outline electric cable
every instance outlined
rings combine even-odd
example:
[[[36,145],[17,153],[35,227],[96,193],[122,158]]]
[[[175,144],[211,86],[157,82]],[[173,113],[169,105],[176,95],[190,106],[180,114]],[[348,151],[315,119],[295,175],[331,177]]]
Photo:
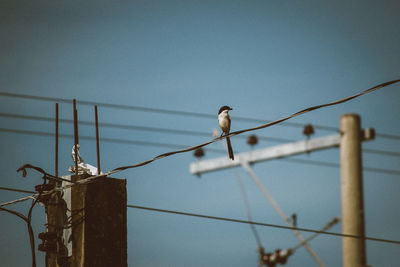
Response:
[[[179,215],[208,219],[246,224],[251,224],[261,226],[281,229],[290,230],[295,230],[305,232],[315,233],[328,235],[342,237],[352,238],[378,242],[395,244],[400,245],[400,240],[395,240],[379,238],[365,236],[361,236],[349,234],[347,234],[317,230],[307,228],[293,227],[281,225],[243,220],[224,217],[215,216],[200,214],[179,211],[162,209],[148,207],[135,205],[127,205],[128,208],[132,208],[157,212],[161,213],[165,213]]]
[[[290,249],[293,252],[300,248],[301,247],[305,244],[309,242],[320,234],[321,233],[314,233],[314,234],[308,237],[308,238],[301,242],[297,245]],[[332,227],[333,226],[340,221],[340,218],[336,217],[335,218],[331,220],[328,224],[323,227],[320,231],[325,231]]]
[[[211,133],[197,131],[174,129],[158,127],[151,127],[145,126],[133,125],[110,123],[101,123],[100,121],[99,126],[109,128],[114,128],[132,130],[155,132],[159,132],[171,134],[187,135],[194,136],[192,135],[209,137]],[[5,113],[0,113],[0,117],[41,121],[53,122],[54,118],[38,116],[25,115]],[[362,150],[367,153],[374,154],[396,157],[400,157],[400,153],[392,151],[381,150],[373,149],[368,149],[366,148]],[[296,140],[285,138],[274,137],[268,136],[256,136],[260,140],[282,143],[290,142],[294,142]],[[15,130],[3,128],[0,128],[0,131],[8,132],[18,132],[23,133],[27,130]],[[48,136],[55,136],[51,133],[45,133],[32,131],[32,134]],[[93,126],[95,122],[85,121],[79,121],[79,124]],[[109,138],[111,142],[130,143],[119,139],[113,138]],[[59,122],[72,124],[74,120],[64,119],[59,119]],[[92,140],[95,140],[95,138],[85,136],[81,138]],[[244,139],[249,137],[248,136],[242,135],[237,136]],[[169,147],[173,147],[168,145],[162,144],[160,142],[160,146]],[[73,135],[61,135],[61,137],[69,137]],[[137,142],[132,144],[140,144],[140,141],[135,141]],[[178,147],[176,144],[175,148],[183,148],[183,146]],[[28,135],[29,131],[26,132]]]
[[[148,146],[161,147],[165,147],[173,149],[182,149],[188,147],[183,145],[177,144],[166,143],[146,141],[130,140],[126,139],[114,138],[100,137],[101,142],[107,142],[124,144],[139,145]],[[22,134],[41,136],[54,137],[54,134],[49,132],[34,131],[26,130],[9,129],[5,128],[0,128],[0,132],[4,132]],[[95,141],[97,138],[90,136],[84,136],[80,135],[79,138],[84,140],[88,140]],[[74,135],[70,134],[59,134],[59,138],[65,138],[72,139]],[[207,148],[207,151],[220,153],[223,151],[220,149]]]
[[[0,190],[11,191],[23,193],[26,193],[33,194],[37,192],[25,190],[13,188],[4,187],[0,187]]]
[[[187,147],[179,144],[174,144],[157,142],[143,141],[112,138],[101,137],[100,140],[103,142],[107,142],[124,144],[137,145],[159,147],[165,147],[173,149],[183,149]],[[304,159],[287,158],[279,159],[285,161],[311,165],[324,166],[329,167],[340,168],[340,164],[336,163]],[[0,128],[0,132],[7,132],[12,133],[33,135],[42,136],[54,137],[54,133],[36,131],[22,130],[10,129],[4,128]],[[400,171],[387,169],[369,167],[364,165],[363,170],[370,172],[386,174],[395,175],[400,175]],[[209,152],[225,154],[226,153],[223,149],[207,148],[205,149]],[[89,140],[94,141],[97,139],[95,137],[87,136],[79,136],[83,140]],[[59,138],[68,138],[72,139],[74,135],[66,134],[59,134]],[[385,152],[398,154],[397,152],[387,151]]]
[[[17,216],[24,220],[26,222],[28,230],[30,242],[31,251],[32,259],[32,267],[36,267],[36,260],[35,247],[35,243],[34,234],[31,222],[33,208],[37,202],[37,199],[33,199],[32,202],[31,206],[29,210],[28,215],[27,217],[20,213],[3,207],[5,205],[0,205],[0,211],[5,211]]]
[[[36,195],[36,194],[22,198],[7,202],[0,203],[0,207],[2,207],[13,204],[29,200],[30,199],[35,199]]]
[[[132,130],[164,133],[171,134],[187,135],[194,136],[192,135],[209,137],[210,133],[206,132],[186,130],[165,128],[159,127],[152,127],[136,125],[119,124],[113,123],[109,123],[99,122],[100,127],[121,129]],[[53,122],[54,118],[38,116],[25,115],[6,113],[0,113],[0,117],[31,120]],[[265,136],[257,136],[261,140],[276,142],[290,142],[294,141],[293,139]],[[95,122],[87,121],[79,121],[78,124],[84,125],[93,126]],[[59,122],[64,123],[73,124],[73,120],[65,119],[59,119]],[[249,136],[237,136],[240,138],[246,138]]]
[[[78,103],[84,105],[94,106],[95,105],[110,108],[130,110],[158,113],[176,115],[188,116],[204,118],[208,118],[215,119],[215,115],[213,114],[196,112],[192,112],[175,110],[158,108],[151,108],[140,106],[127,105],[119,104],[115,104],[100,102],[79,100]],[[19,98],[47,101],[53,102],[72,103],[72,100],[62,98],[52,97],[47,97],[24,94],[20,94],[7,92],[0,92],[0,96]],[[234,115],[233,119],[237,121],[242,121],[258,123],[269,123],[274,121],[262,119],[257,119],[245,117],[235,117]],[[304,123],[290,122],[285,122],[281,125],[301,128],[307,125]],[[313,125],[317,129],[331,131],[338,131],[338,128],[329,126],[319,125]],[[378,134],[376,135],[385,138],[397,140],[400,140],[400,136],[388,134]],[[394,80],[378,85],[383,87],[391,84],[399,82],[400,80]],[[370,88],[373,90],[380,89],[378,88]]]
[[[148,160],[135,164],[116,168],[108,172],[90,177],[76,182],[73,184],[67,185],[61,188],[57,188],[45,193],[50,194],[57,190],[61,190],[69,188],[76,185],[79,185],[93,182],[95,180],[101,177],[105,177],[115,173],[129,169],[141,167],[151,163],[157,160],[177,154],[183,153],[195,150],[197,149],[222,140],[226,138],[242,134],[246,132],[254,131],[272,126],[283,122],[292,118],[318,109],[343,103],[371,92],[378,90],[395,83],[400,82],[400,79],[382,83],[380,84],[356,94],[348,97],[324,104],[309,107],[305,109],[299,111],[290,115],[274,121],[251,128],[232,132],[226,135],[215,138],[210,141],[183,149],[164,153],[156,156]],[[26,164],[22,166],[16,171],[22,171],[24,176],[26,176],[27,169],[33,169],[49,177],[56,178],[60,178],[52,175],[40,168],[30,164]]]
[[[329,167],[340,168],[340,164],[331,162],[304,159],[294,158],[285,158],[281,159],[281,160],[289,162],[293,162],[297,163],[306,164],[312,165]],[[385,169],[372,167],[364,166],[363,165],[363,170],[369,172],[379,173],[384,174],[396,175],[400,175],[400,171],[396,170]]]
[[[233,169],[233,171],[237,180],[238,183],[241,190],[242,195],[245,206],[248,221],[252,222],[253,221],[250,208],[248,197],[242,181],[236,169]],[[261,240],[256,228],[254,224],[250,224],[251,229],[258,245],[258,247],[262,247]]]

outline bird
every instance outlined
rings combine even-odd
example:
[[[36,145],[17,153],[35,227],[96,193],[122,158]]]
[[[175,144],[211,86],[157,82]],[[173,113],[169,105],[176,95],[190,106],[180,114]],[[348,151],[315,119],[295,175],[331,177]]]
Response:
[[[232,108],[228,106],[225,105],[220,108],[218,114],[218,122],[220,127],[223,132],[221,135],[222,136],[223,134],[228,135],[230,131],[231,121],[230,117],[228,113]],[[229,155],[230,160],[234,160],[234,156],[231,144],[230,139],[229,137],[226,138],[228,151]]]

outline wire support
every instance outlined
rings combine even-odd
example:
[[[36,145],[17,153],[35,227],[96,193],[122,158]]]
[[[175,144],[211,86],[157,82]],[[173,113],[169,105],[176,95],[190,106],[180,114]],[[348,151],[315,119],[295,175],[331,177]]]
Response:
[[[0,207],[2,207],[13,204],[29,200],[30,199],[36,199],[37,194],[36,194],[22,198],[7,202],[1,203],[0,202]]]
[[[275,228],[289,230],[294,230],[313,233],[342,237],[360,239],[385,243],[388,243],[400,245],[400,240],[395,240],[379,238],[374,237],[360,236],[348,234],[344,234],[340,233],[317,230],[306,228],[292,227],[267,223],[257,222],[238,219],[206,215],[179,211],[170,210],[154,208],[135,205],[127,205],[128,208],[132,208],[157,212],[164,213],[194,217],[208,219],[245,224],[251,224],[255,225],[260,226]]]
[[[35,191],[31,191],[19,189],[4,187],[0,187],[0,190],[10,191],[24,193],[34,194],[36,193]]]

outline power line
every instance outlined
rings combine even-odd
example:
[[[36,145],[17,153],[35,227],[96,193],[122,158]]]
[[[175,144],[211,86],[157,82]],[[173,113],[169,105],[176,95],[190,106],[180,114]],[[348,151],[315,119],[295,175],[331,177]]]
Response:
[[[340,168],[340,164],[339,163],[335,163],[322,161],[313,160],[309,160],[294,158],[285,158],[284,161],[299,163],[312,165],[329,167]],[[391,170],[379,168],[362,166],[364,171],[385,174],[397,175],[400,175],[400,171],[396,170]]]
[[[31,221],[32,210],[36,203],[36,199],[35,201],[34,199],[30,209],[29,210],[28,215],[27,217],[20,213],[0,206],[0,211],[5,211],[17,216],[25,221],[27,225],[30,242],[32,258],[32,267],[36,267],[36,262],[35,245],[34,234],[32,226]]]
[[[240,188],[242,193],[243,200],[245,205],[248,221],[253,221],[251,213],[250,206],[247,194],[242,181],[236,169],[233,169],[233,171],[236,177]],[[261,240],[256,228],[254,224],[250,224],[251,229],[258,245],[258,247],[262,247]]]
[[[156,113],[176,115],[196,117],[203,118],[215,119],[215,114],[196,112],[192,112],[176,110],[168,109],[156,108],[152,108],[140,106],[133,105],[113,104],[108,103],[91,101],[79,100],[78,103],[82,105],[86,105],[93,106],[95,105],[109,108],[130,110]],[[19,98],[30,99],[44,101],[67,103],[72,103],[72,100],[68,99],[54,97],[34,96],[36,95],[21,94],[6,92],[0,92],[0,96]],[[261,124],[272,122],[272,120],[258,119],[247,117],[233,116],[232,118],[236,121],[252,122],[257,123],[263,123]],[[314,127],[317,129],[329,131],[333,131],[337,132],[339,128],[323,125],[318,125],[314,124]],[[305,123],[289,122],[285,122],[280,125],[299,128],[303,128],[306,124]],[[400,140],[400,136],[390,134],[378,133],[376,135],[383,138],[389,139]],[[387,83],[387,85],[399,82],[399,80],[395,80]],[[386,83],[380,85],[386,86]]]
[[[396,157],[400,157],[400,153],[398,152],[382,150],[373,149],[363,148],[362,151],[363,152],[374,154],[378,154],[388,156]]]
[[[201,136],[210,137],[211,133],[197,131],[174,129],[165,128],[159,127],[149,127],[145,126],[131,125],[111,123],[99,123],[99,126],[103,127],[123,129],[156,132],[161,132],[170,134],[193,135]],[[38,116],[25,115],[5,113],[0,113],[0,117],[4,117],[18,119],[23,119],[32,120],[53,122],[54,118]],[[374,154],[396,157],[400,157],[400,153],[391,151],[371,149],[363,149],[363,152]],[[256,137],[261,140],[268,141],[283,143],[288,142],[293,142],[296,140],[284,138],[261,136]],[[93,126],[95,123],[88,121],[80,121],[79,124]],[[176,145],[168,145],[160,143],[160,146],[167,147],[182,148],[182,146]],[[59,119],[59,122],[72,124],[74,120],[63,119]],[[120,142],[120,139],[115,139],[109,138],[113,141],[110,142]],[[248,136],[239,135],[238,138],[246,139]],[[85,139],[90,139],[90,137],[82,137]],[[136,141],[136,144],[139,144],[139,141]],[[123,144],[128,142],[122,141]]]
[[[128,208],[132,208],[152,211],[156,212],[173,214],[187,216],[216,220],[231,222],[246,224],[251,224],[260,226],[276,228],[290,230],[295,230],[304,232],[308,232],[329,235],[343,237],[353,238],[366,240],[379,242],[396,244],[400,245],[400,241],[396,240],[385,239],[372,237],[352,235],[318,230],[315,230],[307,228],[292,227],[288,226],[280,225],[265,223],[249,221],[237,219],[207,215],[185,212],[154,208],[135,205],[127,205]]]
[[[353,99],[380,89],[395,83],[400,82],[400,79],[382,83],[373,87],[351,96],[328,103],[315,106],[312,106],[277,120],[251,128],[232,132],[226,135],[215,138],[210,141],[204,143],[179,150],[167,152],[156,156],[148,160],[135,164],[126,166],[122,166],[114,169],[108,172],[90,177],[65,186],[61,188],[53,189],[45,194],[50,194],[55,191],[70,188],[73,186],[90,183],[97,179],[101,177],[105,177],[118,172],[129,169],[141,167],[151,163],[157,160],[177,154],[183,153],[195,150],[211,144],[224,139],[230,137],[242,134],[247,132],[254,131],[272,126],[283,122],[297,116],[322,108],[339,104],[344,103]],[[30,164],[26,164],[22,166],[16,171],[23,171],[23,175],[26,175],[26,169],[33,169],[47,176],[55,178],[60,178],[52,175],[40,168]]]
[[[305,244],[309,242],[313,239],[319,235],[319,233],[314,233],[314,234],[308,237],[308,238],[301,242],[299,244],[292,248],[291,249],[293,252],[297,250],[299,248]],[[335,218],[331,220],[328,224],[323,227],[320,231],[325,231],[332,227],[333,226],[340,221],[340,218],[336,217]]]
[[[13,204],[29,200],[30,199],[35,199],[35,195],[31,195],[33,196],[29,196],[22,198],[7,202],[1,203],[0,202],[0,207],[2,207]]]
[[[391,134],[381,133],[376,133],[376,136],[383,138],[396,140],[400,140],[400,136]]]
[[[131,140],[112,138],[101,137],[100,140],[104,142],[117,143],[122,144],[137,145],[159,147],[163,147],[175,149],[183,149],[187,146],[177,144],[163,143],[157,142],[143,141]],[[340,164],[336,163],[321,161],[304,159],[288,158],[283,158],[279,160],[311,165],[339,168],[340,168]],[[36,131],[22,130],[10,129],[4,128],[0,128],[0,132],[7,132],[12,133],[33,135],[42,136],[53,137],[54,133]],[[372,172],[376,173],[396,175],[400,175],[400,171],[364,166],[364,171]],[[223,149],[206,148],[207,152],[220,153],[226,153]],[[95,137],[87,136],[80,136],[81,139],[86,140],[95,141]],[[64,134],[60,134],[59,137],[64,138],[72,139],[73,135]],[[371,151],[368,152],[371,153]]]
[[[4,187],[0,187],[0,190],[11,191],[23,193],[35,194],[37,192],[25,190],[12,188]]]
[[[149,146],[160,147],[165,147],[175,149],[182,149],[188,146],[183,145],[166,143],[146,141],[129,140],[125,139],[112,138],[100,137],[100,141],[107,142],[124,144],[137,145]],[[26,130],[21,130],[4,128],[0,128],[0,132],[4,132],[22,134],[42,136],[50,137],[54,137],[54,134],[49,132],[34,131]],[[97,138],[90,136],[79,136],[80,139],[87,140],[95,141]],[[70,139],[73,138],[73,135],[67,134],[59,134],[59,138],[66,138]],[[218,149],[207,148],[207,151],[220,153],[224,150]]]
[[[210,137],[212,133],[205,132],[186,130],[165,128],[159,127],[153,127],[134,125],[121,124],[111,123],[99,123],[99,126],[103,127],[112,128],[143,131],[155,132],[159,132],[171,134],[191,135]],[[4,117],[18,119],[25,119],[30,120],[43,121],[54,122],[54,118],[38,116],[25,115],[5,113],[0,113],[0,117]],[[289,142],[294,141],[291,139],[262,136],[257,136],[261,140],[279,142]],[[85,121],[79,121],[79,124],[93,126],[95,122]],[[59,122],[64,123],[68,123],[72,124],[74,120],[63,119],[59,119]],[[247,136],[237,136],[240,138],[247,138]]]

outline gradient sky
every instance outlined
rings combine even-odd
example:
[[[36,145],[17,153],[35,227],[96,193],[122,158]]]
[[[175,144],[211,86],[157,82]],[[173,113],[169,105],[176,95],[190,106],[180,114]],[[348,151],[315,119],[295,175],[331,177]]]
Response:
[[[232,131],[257,126],[257,122],[235,120],[235,116],[269,120],[277,119],[307,107],[343,98],[383,82],[400,78],[400,3],[394,0],[380,1],[108,1],[46,1],[2,0],[0,4],[0,91],[41,96],[214,114],[215,119],[99,107],[99,120],[103,122],[204,132],[209,132],[210,136],[183,135],[102,127],[100,137],[190,146],[210,140],[212,131],[217,125],[216,115],[220,105],[232,106]],[[248,225],[128,209],[128,266],[257,266],[257,244]],[[188,173],[189,164],[195,160],[191,152],[169,157],[140,168],[117,173],[114,177],[127,179],[128,204],[198,213],[247,220],[246,211],[239,185],[231,169],[202,175],[200,179]],[[299,227],[319,229],[334,217],[340,216],[340,176],[338,168],[302,164],[281,160],[274,160],[253,165],[254,170],[287,215],[297,213]],[[400,135],[400,85],[396,84],[347,103],[311,112],[290,121],[337,127],[342,113],[360,113],[363,127],[374,127],[378,134]],[[54,140],[49,137],[0,131],[1,175],[0,186],[32,190],[35,185],[41,183],[40,175],[30,171],[26,179],[14,171],[27,162],[54,173]],[[398,203],[400,184],[399,175],[364,171],[364,192],[367,236],[400,240]],[[29,266],[31,261],[27,230],[23,221],[7,213],[0,213],[0,256],[3,266]],[[101,145],[102,171],[140,162],[174,149],[167,147],[123,144],[103,141]],[[0,113],[54,117],[54,102],[0,96]],[[254,221],[285,225],[243,170],[237,168],[249,198]],[[342,261],[341,238],[321,235],[309,243],[327,266],[340,266]],[[372,266],[393,266],[398,264],[399,245],[367,241],[367,263]],[[257,226],[263,245],[267,251],[295,246],[298,242],[290,231]],[[54,133],[54,124],[49,122],[0,117],[0,128]],[[304,141],[301,128],[277,125],[254,133],[261,136]],[[363,153],[364,166],[399,171],[399,157]],[[364,148],[400,152],[400,140],[378,138],[363,144]],[[60,142],[60,173],[66,175],[71,162],[72,139],[62,138]],[[330,149],[293,158],[339,163],[339,149]],[[309,254],[302,248],[288,259],[286,266],[317,266]],[[81,139],[81,155],[85,161],[94,165],[96,161],[95,145],[93,141]],[[39,206],[34,209],[33,220],[35,234],[44,231],[44,209]],[[93,107],[78,104],[79,120],[94,121]],[[60,118],[72,120],[72,104],[60,103]],[[234,137],[232,143],[235,152],[249,151],[244,138]],[[25,196],[20,193],[0,191],[0,203]],[[93,127],[80,124],[79,131],[81,136],[95,136]],[[256,149],[280,144],[272,139],[260,141]],[[72,124],[62,123],[59,131],[64,134],[73,134]],[[26,214],[29,204],[22,203],[10,207]],[[38,266],[44,266],[44,253],[37,251]],[[325,136],[335,132],[317,129],[315,136]],[[220,157],[220,153],[206,150],[206,158]],[[219,141],[206,148],[224,149]],[[341,223],[329,230],[341,232]]]

